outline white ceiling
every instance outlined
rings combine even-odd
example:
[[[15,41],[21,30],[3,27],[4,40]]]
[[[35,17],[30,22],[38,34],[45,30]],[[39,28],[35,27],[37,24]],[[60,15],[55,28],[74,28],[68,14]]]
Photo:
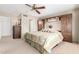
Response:
[[[17,16],[22,13],[27,13],[27,12],[29,9],[29,7],[28,7],[23,4],[0,4],[0,14],[4,15]]]
[[[46,9],[38,10],[42,13],[40,14],[38,14],[34,11],[30,11],[30,8],[27,6],[23,4],[0,4],[0,14],[4,14],[12,16],[17,16],[21,13],[28,14],[34,16],[40,17],[49,15],[54,14],[60,12],[66,11],[74,8],[76,6],[72,4],[40,4],[40,7],[42,5],[46,7]],[[38,6],[39,6],[39,5],[38,4]]]

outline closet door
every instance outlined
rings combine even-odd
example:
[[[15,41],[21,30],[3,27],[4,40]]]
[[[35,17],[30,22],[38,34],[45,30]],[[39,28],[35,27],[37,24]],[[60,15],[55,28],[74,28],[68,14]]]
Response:
[[[62,29],[62,33],[64,37],[64,41],[72,42],[72,15],[70,14],[68,15],[61,16],[61,22],[62,28],[61,26]]]

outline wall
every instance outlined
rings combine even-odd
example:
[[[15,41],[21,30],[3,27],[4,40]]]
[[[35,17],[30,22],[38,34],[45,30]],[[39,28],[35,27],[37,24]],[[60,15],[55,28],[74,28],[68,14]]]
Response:
[[[30,24],[31,25],[30,28],[31,26],[30,31],[33,32],[34,32],[38,30],[37,27],[38,29],[37,24],[37,22],[38,18],[34,16],[30,16],[32,17],[29,17],[31,21]]]
[[[56,30],[61,31],[61,21],[59,21],[59,20],[55,18],[53,19],[54,18],[48,20],[53,20],[55,21],[51,21],[45,22],[45,28],[49,28],[49,25],[53,26],[52,27],[52,29]]]
[[[11,18],[12,26],[17,24],[19,18],[15,16],[11,17],[9,18]]]
[[[29,16],[23,16],[23,13],[21,16],[21,22],[22,20],[21,25],[22,28],[21,31],[22,29],[21,33],[23,35],[21,35],[23,39],[24,34],[27,32],[32,32],[37,31],[37,19],[39,18],[32,16],[27,15]]]
[[[1,38],[1,22],[0,24],[0,40]]]
[[[22,15],[21,16],[21,36],[23,37],[26,32],[29,32],[29,19],[26,17]]]
[[[73,41],[79,43],[79,9],[75,9],[73,12],[73,22],[72,20],[73,25],[72,23],[73,26],[72,31],[73,29],[72,35],[73,33]]]

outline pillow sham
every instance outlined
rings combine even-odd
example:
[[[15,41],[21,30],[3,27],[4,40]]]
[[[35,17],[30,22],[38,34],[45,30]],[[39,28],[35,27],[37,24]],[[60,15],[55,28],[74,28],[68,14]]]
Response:
[[[46,32],[53,33],[57,30],[51,29],[42,29],[42,32]]]

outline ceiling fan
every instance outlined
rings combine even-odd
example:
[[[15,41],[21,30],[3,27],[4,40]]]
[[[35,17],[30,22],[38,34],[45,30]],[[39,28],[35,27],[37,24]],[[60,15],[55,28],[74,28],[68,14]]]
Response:
[[[41,12],[37,10],[39,9],[45,9],[45,6],[37,7],[36,4],[32,4],[34,5],[32,6],[28,4],[24,4],[27,6],[32,8],[32,10],[35,10],[39,15],[40,13]]]

